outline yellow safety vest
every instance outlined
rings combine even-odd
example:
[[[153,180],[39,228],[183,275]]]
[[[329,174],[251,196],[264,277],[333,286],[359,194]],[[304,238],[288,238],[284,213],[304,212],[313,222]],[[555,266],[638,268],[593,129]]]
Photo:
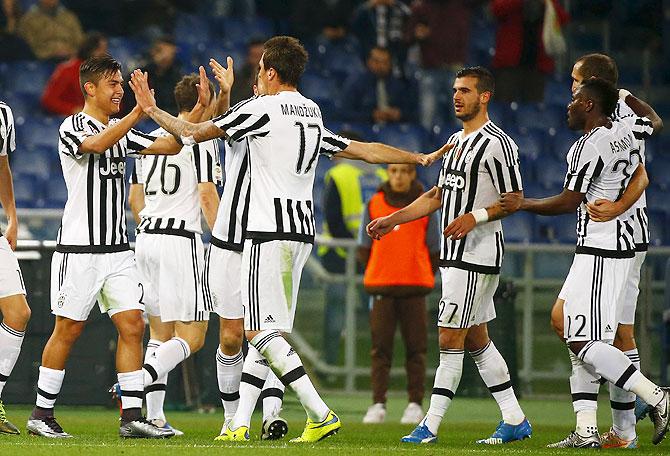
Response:
[[[385,168],[378,167],[372,172],[348,163],[341,163],[336,165],[327,172],[324,178],[324,182],[327,186],[332,178],[336,186],[341,200],[341,210],[345,225],[355,239],[360,226],[361,217],[365,202],[373,196],[382,182],[389,180]],[[332,238],[325,219],[323,225],[323,235],[327,238]],[[318,250],[318,256],[324,256],[330,248],[321,245]],[[335,250],[340,257],[346,258],[346,249],[336,248]]]

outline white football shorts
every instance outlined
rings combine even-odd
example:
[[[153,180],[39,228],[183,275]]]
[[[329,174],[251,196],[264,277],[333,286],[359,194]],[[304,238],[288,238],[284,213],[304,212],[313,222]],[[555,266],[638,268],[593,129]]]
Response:
[[[442,294],[438,311],[438,327],[464,329],[493,320],[496,316],[493,298],[499,283],[499,274],[485,274],[452,267],[439,267],[442,279]]]
[[[0,236],[0,298],[3,298],[21,294],[25,295],[26,293],[24,282],[18,261],[8,242],[4,236]]]

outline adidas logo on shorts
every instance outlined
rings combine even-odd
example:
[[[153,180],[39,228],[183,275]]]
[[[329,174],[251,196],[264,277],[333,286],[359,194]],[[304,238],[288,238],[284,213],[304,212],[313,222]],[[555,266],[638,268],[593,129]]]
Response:
[[[265,318],[264,323],[275,323],[275,322],[274,318],[270,315],[269,315]]]
[[[265,366],[269,367],[269,362],[265,359],[259,359],[254,362],[256,363]]]
[[[296,353],[294,349],[292,348],[294,347],[291,347],[286,356],[288,357]]]
[[[605,332],[613,332],[612,329],[609,324],[607,324],[605,330]]]

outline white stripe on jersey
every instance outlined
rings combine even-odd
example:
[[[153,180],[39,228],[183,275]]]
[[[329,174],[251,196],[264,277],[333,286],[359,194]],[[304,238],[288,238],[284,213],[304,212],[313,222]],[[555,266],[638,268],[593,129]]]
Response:
[[[522,190],[522,181],[519,167],[518,148],[512,139],[493,123],[489,121],[477,130],[464,137],[462,130],[449,137],[448,143],[454,143],[454,147],[444,158],[437,185],[442,191],[442,217],[441,224],[443,230],[456,218],[475,209],[485,208],[494,204],[503,192],[514,192]],[[469,234],[461,240],[441,239],[440,265],[444,267],[453,267],[488,274],[498,274],[503,260],[504,246],[501,221],[493,221],[478,226]]]
[[[567,155],[568,170],[565,180],[565,189],[585,194],[585,201],[592,202],[599,199],[617,200],[623,192],[636,166],[631,164],[631,157],[638,154],[640,140],[635,138],[644,135],[647,128],[644,121],[638,126],[633,118],[631,121],[613,121],[611,128],[603,127],[596,128],[587,133],[574,143]],[[577,210],[577,252],[615,258],[626,258],[634,256],[633,221],[631,213],[623,214],[615,219],[607,222],[590,223],[590,219],[583,201]]]
[[[148,148],[156,138],[134,130],[129,131],[122,139],[102,154],[87,154],[79,151],[79,147],[86,138],[104,130],[106,126],[87,114],[79,113],[65,118],[59,130],[59,153],[68,195],[57,240],[56,251],[68,253],[100,253],[121,251],[129,248],[128,242],[125,211],[126,190],[125,185],[125,172],[126,156]],[[119,121],[111,118],[110,125]]]
[[[144,184],[145,205],[139,215],[143,220],[151,220],[151,222],[140,223],[137,228],[138,232],[143,232],[146,228],[153,229],[157,226],[164,228],[168,220],[172,220],[169,229],[181,229],[196,233],[202,234],[200,198],[198,187],[200,183],[214,182],[219,164],[218,140],[210,140],[191,146],[184,146],[177,155],[148,155],[135,159],[135,166],[131,178],[131,183]],[[151,133],[152,136],[165,136],[169,133],[160,128]]]
[[[8,155],[8,153],[14,152],[16,147],[15,140],[15,128],[13,114],[11,108],[3,102],[0,102],[0,156]]]
[[[212,234],[211,243],[220,248],[242,252],[248,216],[249,198],[248,137],[237,142],[225,141],[225,176],[223,192]]]
[[[233,142],[248,138],[248,162],[250,179],[248,223],[246,237],[254,239],[282,239],[313,243],[315,230],[312,191],[316,164],[320,155],[330,156],[344,150],[351,141],[333,134],[324,128],[319,107],[311,100],[306,98],[297,91],[284,91],[275,95],[255,97],[239,103],[222,116],[214,119],[214,123],[221,128]]]

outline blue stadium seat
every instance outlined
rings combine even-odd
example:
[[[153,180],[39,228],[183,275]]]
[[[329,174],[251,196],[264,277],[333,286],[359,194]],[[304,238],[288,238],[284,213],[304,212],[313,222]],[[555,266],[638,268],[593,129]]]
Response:
[[[204,65],[209,74],[210,70],[208,66],[209,59],[213,58],[226,67],[227,57],[229,56],[233,58],[235,68],[239,71],[244,65],[246,60],[247,50],[246,45],[237,44],[228,42],[225,43],[213,41],[206,43],[199,43],[196,47],[198,51],[199,60],[198,64]]]
[[[331,121],[327,118],[324,118],[326,128],[337,134],[343,131],[347,131],[355,133],[361,137],[363,141],[368,142],[377,141],[377,134],[373,127],[373,125],[368,123],[350,122]]]
[[[494,101],[489,103],[488,110],[489,118],[498,126],[504,129],[514,129],[516,125],[516,112],[512,110],[509,104],[497,102]]]
[[[525,188],[527,184],[536,181],[534,161],[530,156],[520,155],[520,166],[522,178],[522,182]]]
[[[513,134],[512,138],[518,146],[520,156],[530,158],[534,160],[539,159],[547,155],[546,147],[545,146],[547,142],[543,131],[529,131],[524,134]]]
[[[559,79],[551,78],[545,83],[544,101],[547,105],[552,106],[566,110],[567,105],[571,100],[571,79]]]
[[[360,56],[360,51],[356,41],[351,39],[336,43],[323,39],[318,38],[306,45],[310,56],[308,65],[309,71],[314,71],[344,80],[356,74],[359,74],[365,71],[365,65]]]
[[[181,14],[177,16],[174,33],[177,43],[187,43],[192,45],[203,42],[208,42],[211,37],[208,20],[200,15],[186,14]]]
[[[17,134],[20,134],[20,130],[25,121],[35,113],[40,111],[39,102],[39,98],[31,94],[24,94],[9,92],[5,92],[0,95],[0,99],[11,107],[15,121],[15,125],[17,129]]]
[[[313,73],[308,73],[303,75],[299,85],[299,89],[302,94],[316,102],[320,109],[324,118],[331,118],[336,116],[340,105],[338,104],[341,100],[337,95],[337,84],[336,80]]]
[[[648,210],[649,220],[649,226],[650,244],[654,246],[662,245],[665,243],[670,244],[670,235],[668,225],[670,222],[670,217],[667,212],[655,210]]]
[[[568,152],[573,144],[578,140],[581,135],[566,128],[559,128],[554,135],[550,135],[549,138],[552,144],[551,148],[555,157],[565,162]]]
[[[662,211],[670,214],[670,199],[668,196],[667,189],[658,185],[654,182],[650,176],[651,185],[646,189],[646,198],[648,209],[656,211]]]
[[[543,252],[541,253],[536,253],[534,257],[534,263],[535,277],[542,279],[552,278],[557,279],[563,279],[566,277],[572,263],[573,259],[572,255],[558,255],[554,253]]]
[[[572,214],[569,214],[556,217],[551,217],[552,237],[555,241],[562,243],[568,243],[572,244],[576,243],[576,216]]]
[[[43,196],[44,192],[42,179],[35,175],[17,172],[16,178],[13,179],[14,193],[17,208],[32,208],[41,207],[43,203]]]
[[[38,61],[21,61],[17,62],[6,63],[4,72],[4,90],[7,92],[32,95],[37,98],[40,97],[47,82],[55,66],[54,63]]]
[[[446,143],[452,134],[462,129],[462,125],[459,124],[454,121],[454,122],[434,126],[432,132],[431,132],[433,148],[437,148],[440,147]]]
[[[33,114],[26,117],[23,125],[17,127],[17,146],[30,150],[36,150],[42,148],[58,148],[59,129],[62,119],[57,117],[36,115]]]
[[[11,168],[15,172],[24,175],[30,175],[40,179],[47,179],[50,175],[50,166],[49,159],[46,155],[36,151],[23,150],[19,154],[18,152],[12,156]]]
[[[119,36],[115,36],[108,39],[108,51],[117,61],[121,62],[124,67],[124,73],[130,72],[133,68],[128,67],[133,63],[139,61],[146,46],[136,40]]]
[[[505,241],[520,243],[529,243],[533,241],[534,223],[534,218],[531,214],[523,212],[518,212],[502,220],[504,236]]]
[[[658,186],[658,188],[666,191],[670,189],[670,155],[666,153],[664,154],[660,154],[646,167],[651,185]]]
[[[414,124],[393,124],[378,125],[373,127],[377,132],[377,136],[380,142],[381,142],[410,151],[421,152],[426,152],[427,134],[421,127]]]
[[[544,156],[539,158],[534,162],[535,170],[535,175],[537,179],[537,183],[548,189],[555,188],[563,185],[566,172],[566,164],[563,162],[551,156]]]
[[[64,207],[67,197],[67,190],[63,177],[57,175],[52,177],[46,182],[45,205],[46,207],[55,208],[60,208]]]
[[[558,129],[564,127],[565,123],[564,119],[565,115],[565,110],[541,104],[532,103],[528,104],[522,104],[520,103],[516,105],[516,126],[519,131],[523,131],[535,129],[547,131],[551,128]]]

